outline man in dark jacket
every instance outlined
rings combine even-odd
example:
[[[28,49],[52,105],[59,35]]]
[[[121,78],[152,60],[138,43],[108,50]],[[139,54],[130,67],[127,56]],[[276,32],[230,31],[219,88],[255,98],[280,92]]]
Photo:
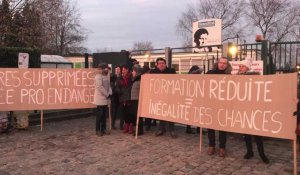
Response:
[[[156,63],[156,68],[150,71],[150,74],[176,74],[176,71],[173,69],[168,68],[166,64],[166,60],[162,58],[157,58]],[[172,138],[177,138],[177,136],[174,131],[174,123],[172,122],[160,121],[159,131],[156,134],[156,136],[162,136],[166,131],[166,125],[168,125],[169,131]]]
[[[213,69],[208,71],[207,74],[230,74],[232,69],[231,66],[228,61],[227,58],[220,58],[216,64],[215,64]],[[219,152],[219,156],[221,157],[225,157],[225,153],[226,137],[226,132],[223,131],[219,131],[219,148],[220,148]],[[208,133],[209,145],[208,153],[209,155],[213,155],[215,151],[215,130],[211,129],[208,129]]]
[[[116,87],[118,79],[121,77],[121,66],[117,66],[115,69],[115,74],[113,74],[111,75],[110,80],[112,91],[111,107],[112,121],[112,128],[115,129],[116,129],[115,122],[116,122],[117,114],[119,114],[120,107],[119,100],[119,94],[117,92]],[[123,126],[124,122],[122,117],[120,115],[120,129],[123,130]]]

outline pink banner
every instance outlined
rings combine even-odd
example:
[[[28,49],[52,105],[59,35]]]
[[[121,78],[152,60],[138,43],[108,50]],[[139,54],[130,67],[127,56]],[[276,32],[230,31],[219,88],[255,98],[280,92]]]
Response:
[[[292,113],[296,111],[297,97],[297,73],[291,74],[267,75],[266,76],[254,75],[162,75],[164,74],[154,75],[148,74],[142,76],[141,93],[139,107],[139,116],[147,117],[162,120],[225,131],[289,139],[295,140],[296,136],[294,132],[296,127],[296,118]]]
[[[26,69],[4,68],[0,68],[0,110],[3,111],[26,110],[62,109],[83,108],[92,108],[96,106],[92,104],[94,93],[94,69]]]

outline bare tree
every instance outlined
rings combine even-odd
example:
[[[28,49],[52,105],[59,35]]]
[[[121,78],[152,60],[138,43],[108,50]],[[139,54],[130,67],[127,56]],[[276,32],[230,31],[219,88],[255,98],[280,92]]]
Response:
[[[112,49],[106,48],[97,48],[96,50],[96,54],[97,53],[109,52],[113,50]]]
[[[148,41],[138,41],[140,42],[135,42],[133,45],[132,51],[133,50],[135,54],[145,54],[145,53],[150,51],[154,49],[153,44],[152,46],[152,42]]]
[[[292,34],[291,37],[294,38],[290,40],[300,40],[300,12],[298,9],[296,12],[296,24],[291,31]],[[300,1],[296,1],[296,3],[294,3],[295,8],[298,8],[299,10],[300,6]]]
[[[248,18],[252,21],[254,26],[258,27],[262,34],[264,38],[273,41],[280,41],[287,37],[291,32],[291,31],[296,24],[296,18],[298,10],[294,0],[249,0],[249,7],[250,11],[247,14]]]
[[[82,52],[85,49],[80,46],[81,43],[86,37],[84,30],[80,23],[81,17],[75,3],[68,0],[3,0],[0,6],[0,46],[27,47],[33,47],[41,49],[42,52],[48,54],[60,54],[58,55],[68,54],[69,52],[78,51]]]
[[[190,4],[187,7],[187,11],[183,12],[181,16],[178,20],[177,26],[177,30],[183,37],[185,41],[189,41],[190,44],[184,46],[191,46],[192,42],[192,23],[202,19],[215,18],[222,19],[223,40],[227,40],[229,38],[235,37],[238,32],[241,34],[243,27],[239,22],[243,15],[243,10],[245,6],[245,2],[242,0],[198,0],[198,3],[196,5]]]
[[[8,46],[8,44],[10,41],[11,32],[12,18],[10,11],[10,5],[8,0],[3,0],[1,5],[0,6],[0,46]]]
[[[44,44],[45,42],[44,50],[51,53],[56,54],[62,55],[64,54],[68,54],[68,51],[75,50],[71,47],[77,48],[80,47],[81,42],[85,40],[86,36],[84,32],[84,28],[80,24],[81,20],[81,16],[75,4],[68,0],[36,0],[36,4],[39,8],[43,18],[44,37]]]

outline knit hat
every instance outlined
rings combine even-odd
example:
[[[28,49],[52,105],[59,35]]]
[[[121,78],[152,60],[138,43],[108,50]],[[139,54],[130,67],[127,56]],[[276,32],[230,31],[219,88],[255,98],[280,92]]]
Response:
[[[251,69],[251,62],[248,60],[242,60],[241,62],[240,60],[240,65],[244,65],[245,66],[249,69]]]
[[[188,72],[188,74],[201,74],[203,70],[204,69],[199,68],[197,65],[193,65],[195,66],[192,66]]]

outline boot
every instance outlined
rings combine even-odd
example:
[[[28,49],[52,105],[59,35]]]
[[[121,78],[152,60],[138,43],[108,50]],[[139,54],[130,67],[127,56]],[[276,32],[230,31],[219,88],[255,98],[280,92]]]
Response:
[[[133,123],[130,123],[129,128],[129,134],[133,134]]]
[[[209,147],[208,151],[208,155],[213,155],[215,152],[215,147]]]
[[[124,128],[123,133],[127,133],[129,130],[129,124],[127,123],[126,122]]]
[[[271,162],[269,160],[264,153],[259,153],[259,154],[261,158],[264,163],[268,164]]]
[[[257,145],[257,147],[259,154],[261,158],[264,163],[269,164],[270,162],[268,158],[266,156],[264,152],[263,139],[263,138],[259,136],[255,136],[256,141]]]
[[[244,159],[249,159],[253,157],[254,155],[253,151],[249,151],[249,149],[245,155],[244,154]]]

